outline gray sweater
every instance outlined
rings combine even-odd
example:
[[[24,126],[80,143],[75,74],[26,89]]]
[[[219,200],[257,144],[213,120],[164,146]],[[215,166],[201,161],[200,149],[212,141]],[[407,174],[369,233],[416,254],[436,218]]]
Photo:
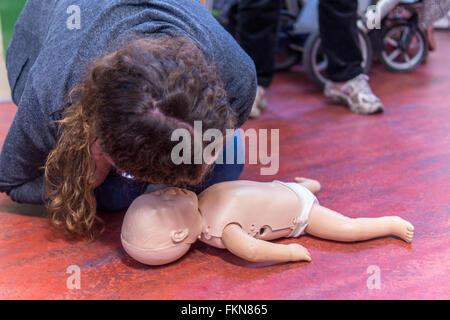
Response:
[[[220,76],[225,84],[230,103],[239,116],[239,127],[247,119],[256,91],[256,76],[253,62],[226,31],[217,22],[198,0],[28,0],[16,24],[13,38],[7,51],[6,62],[13,100],[19,107],[5,140],[0,158],[0,192],[6,192],[14,201],[29,203],[42,203],[43,185],[43,166],[49,153],[55,146],[57,138],[57,127],[55,120],[60,119],[67,93],[78,84],[91,58],[113,51],[117,46],[119,38],[135,35],[145,37],[151,37],[160,35],[179,36],[188,36],[200,46],[208,59],[216,64]],[[72,25],[76,27],[76,20],[72,20],[72,5],[80,7],[80,28],[67,27]]]

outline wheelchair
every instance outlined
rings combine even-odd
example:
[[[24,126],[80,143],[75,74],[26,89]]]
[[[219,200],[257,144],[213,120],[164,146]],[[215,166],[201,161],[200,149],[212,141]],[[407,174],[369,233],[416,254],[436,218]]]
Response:
[[[365,3],[360,3],[359,17],[357,23],[358,37],[363,59],[362,66],[364,73],[368,73],[371,67],[373,54],[377,54],[381,61],[388,70],[399,72],[412,71],[425,60],[428,52],[428,43],[426,35],[419,27],[419,14],[422,9],[422,1],[412,0],[382,0],[377,2],[370,1]],[[322,49],[318,23],[318,0],[287,0],[280,14],[277,49],[275,64],[275,71],[289,71],[294,65],[302,64],[306,73],[319,87],[323,88],[327,80],[326,71],[328,60]],[[375,17],[377,21],[368,21]]]

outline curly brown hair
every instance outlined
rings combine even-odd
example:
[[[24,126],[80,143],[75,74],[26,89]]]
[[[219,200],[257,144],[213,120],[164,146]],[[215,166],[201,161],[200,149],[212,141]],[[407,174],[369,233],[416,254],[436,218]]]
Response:
[[[55,149],[49,154],[45,167],[45,184],[48,197],[47,208],[51,222],[57,226],[63,226],[68,232],[93,238],[102,231],[102,221],[97,215],[96,200],[93,192],[95,180],[95,163],[92,156],[91,146],[97,138],[102,139],[101,148],[113,161],[117,167],[140,180],[156,184],[194,185],[200,182],[211,167],[206,164],[175,164],[171,159],[172,148],[179,142],[171,141],[172,132],[179,128],[186,128],[192,135],[194,121],[202,121],[203,132],[213,127],[223,132],[235,126],[236,116],[228,103],[224,86],[212,64],[208,62],[200,48],[189,38],[179,37],[175,38],[163,37],[159,38],[135,40],[112,53],[95,59],[86,78],[70,95],[70,105],[64,112],[59,128],[59,137]]]

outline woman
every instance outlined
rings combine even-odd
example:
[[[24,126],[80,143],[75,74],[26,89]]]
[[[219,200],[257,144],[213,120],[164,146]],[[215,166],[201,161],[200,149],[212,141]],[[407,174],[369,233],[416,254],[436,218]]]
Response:
[[[51,222],[75,234],[94,236],[101,225],[96,210],[120,210],[125,208],[151,184],[165,184],[198,186],[198,191],[215,182],[238,179],[243,165],[218,165],[213,169],[206,164],[192,165],[175,165],[171,160],[171,151],[176,142],[170,141],[171,133],[178,128],[184,128],[193,133],[192,125],[195,120],[202,121],[202,129],[217,128],[223,132],[227,129],[239,127],[247,118],[255,96],[256,86],[254,65],[229,34],[225,32],[198,0],[114,0],[108,1],[70,0],[48,1],[28,0],[17,22],[13,38],[7,52],[7,69],[14,102],[18,105],[18,110],[4,143],[0,161],[0,192],[6,192],[14,201],[29,203],[46,203]],[[74,28],[70,23],[72,19],[78,19]]]

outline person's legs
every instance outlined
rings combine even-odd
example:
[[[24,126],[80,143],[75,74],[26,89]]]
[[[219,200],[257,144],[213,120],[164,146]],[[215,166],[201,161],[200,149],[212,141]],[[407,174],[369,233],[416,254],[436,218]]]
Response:
[[[397,216],[389,216],[377,218],[349,218],[339,213],[324,207],[316,203],[312,207],[308,223],[305,232],[314,236],[325,239],[345,242],[362,241],[384,236],[393,235],[397,236],[407,242],[411,242],[413,238],[414,228],[411,223]]]
[[[264,89],[270,85],[274,75],[274,64],[277,41],[278,24],[281,5],[281,0],[237,0],[237,9],[235,15],[235,22],[234,35],[236,39],[249,56],[252,58],[255,64],[257,74],[258,90],[257,95],[250,114],[250,118],[256,118],[267,106]]]
[[[363,114],[369,114],[378,113],[383,111],[383,107],[380,100],[374,95],[368,83],[369,78],[364,73],[362,65],[363,59],[359,43],[357,24],[357,16],[358,2],[354,0],[320,0],[319,5],[319,24],[322,47],[328,59],[328,64],[326,72],[328,81],[325,86],[325,95],[333,100],[347,105],[351,111]]]
[[[281,0],[238,0],[238,3],[235,32],[235,36],[237,40],[242,47],[253,60],[255,64],[258,78],[258,85],[264,87],[268,87],[272,80],[274,73],[274,62],[276,46],[278,26],[279,14],[281,7]]]
[[[361,65],[363,60],[358,40],[357,25],[357,9],[358,3],[354,0],[320,0],[319,5],[319,26],[323,49],[328,58],[328,66],[326,71],[328,79],[334,82],[345,82],[364,72]]]

